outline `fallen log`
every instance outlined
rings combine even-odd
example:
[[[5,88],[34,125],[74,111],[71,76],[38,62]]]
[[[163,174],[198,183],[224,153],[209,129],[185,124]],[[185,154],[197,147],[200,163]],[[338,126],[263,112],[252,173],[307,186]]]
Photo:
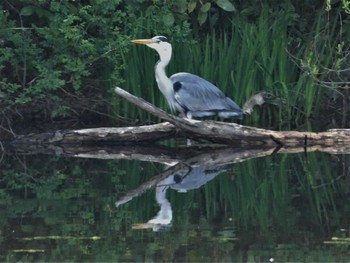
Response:
[[[45,145],[52,144],[56,145],[65,144],[102,144],[106,145],[111,144],[132,144],[140,142],[144,142],[155,141],[169,138],[182,133],[174,126],[166,122],[152,125],[132,127],[120,127],[116,128],[112,127],[107,127],[72,130],[60,130],[36,134],[19,135],[10,143],[13,145],[33,145],[38,144]]]
[[[282,148],[288,148],[317,149],[322,151],[323,148],[333,149],[337,148],[342,149],[338,152],[349,152],[350,144],[350,130],[346,129],[335,129],[319,133],[291,131],[275,131],[241,125],[234,123],[230,123],[207,120],[206,121],[192,120],[171,115],[147,102],[140,98],[136,97],[122,89],[117,87],[114,93],[140,108],[166,121],[158,124],[143,126],[131,127],[83,129],[77,130],[61,130],[37,134],[31,134],[18,136],[10,143],[11,147],[20,148],[53,145],[65,145],[69,144],[76,145],[127,145],[153,142],[177,136],[189,138],[196,140],[204,140],[214,143],[235,146],[268,146]]]

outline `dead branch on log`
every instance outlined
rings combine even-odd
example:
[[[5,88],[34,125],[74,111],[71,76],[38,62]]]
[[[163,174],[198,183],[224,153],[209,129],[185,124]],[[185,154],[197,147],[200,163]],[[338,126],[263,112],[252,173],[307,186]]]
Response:
[[[250,114],[252,113],[255,106],[259,106],[263,105],[266,101],[266,99],[268,99],[272,98],[272,95],[266,92],[260,92],[250,97],[244,104],[242,108],[243,113],[246,114]]]
[[[233,123],[228,123],[212,121],[205,121],[191,120],[177,117],[169,114],[147,102],[142,99],[136,97],[122,89],[118,87],[115,90],[116,94],[122,97],[131,103],[144,110],[152,114],[169,122],[178,128],[190,137],[228,145],[267,145],[283,147],[302,147],[306,148],[318,145],[328,147],[337,145],[341,146],[350,144],[350,130],[336,130],[318,133],[308,132],[286,131],[274,131],[245,126]]]

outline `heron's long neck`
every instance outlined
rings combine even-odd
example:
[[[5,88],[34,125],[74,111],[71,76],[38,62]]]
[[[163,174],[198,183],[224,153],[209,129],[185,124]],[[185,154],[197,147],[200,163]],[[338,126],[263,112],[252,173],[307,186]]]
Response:
[[[168,65],[171,58],[171,52],[170,55],[164,56],[163,57],[160,53],[160,59],[157,63],[155,67],[155,77],[159,88],[162,93],[166,98],[168,102],[171,109],[175,111],[175,106],[173,86],[171,80],[167,77],[166,72],[166,66]]]

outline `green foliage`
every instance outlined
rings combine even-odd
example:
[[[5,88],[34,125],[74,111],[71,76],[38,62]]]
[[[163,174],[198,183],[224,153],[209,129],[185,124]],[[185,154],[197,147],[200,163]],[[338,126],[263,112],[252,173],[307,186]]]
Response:
[[[163,108],[167,107],[154,82],[153,69],[157,56],[152,50],[130,44],[129,39],[159,35],[168,36],[174,46],[174,56],[169,68],[169,74],[185,71],[200,75],[216,84],[241,105],[252,95],[265,90],[277,98],[277,105],[266,105],[258,112],[245,119],[247,124],[284,128],[300,128],[307,121],[320,118],[330,108],[337,108],[341,99],[347,95],[341,89],[347,82],[347,59],[350,31],[348,20],[349,1],[280,1],[270,0],[263,3],[254,1],[211,0],[149,1],[140,0],[88,1],[37,1],[17,0],[1,2],[0,25],[0,94],[2,107],[24,105],[39,113],[43,109],[51,118],[66,117],[87,110],[106,114],[118,121],[123,120],[130,122],[150,122],[154,120],[148,115],[114,97],[113,88],[119,85]],[[349,103],[343,100],[344,108]],[[343,121],[343,127],[349,122]]]
[[[90,78],[96,80],[103,80],[107,76],[100,73],[108,71],[108,78],[116,82],[121,82],[120,71],[124,66],[120,62],[122,53],[128,42],[128,37],[120,33],[126,14],[117,8],[121,1],[94,1],[83,6],[76,2],[40,2],[16,1],[13,5],[6,1],[1,3],[3,11],[0,15],[1,26],[0,30],[2,45],[0,50],[1,90],[6,93],[6,102],[9,104],[24,103],[43,99],[52,100],[63,88],[67,93],[82,94],[86,89],[85,85]],[[73,105],[65,105],[69,107]]]
[[[233,4],[228,0],[215,0],[213,1],[209,0],[205,1],[195,0],[191,0],[187,5],[187,9],[189,14],[191,14],[195,13],[197,17],[197,21],[201,27],[208,19],[209,18],[211,26],[215,25],[217,23],[220,13],[218,10],[213,9],[213,5],[218,7],[223,11],[230,12],[234,12],[235,8]]]
[[[230,13],[236,11],[234,4],[229,0],[175,0],[167,1],[166,4],[161,1],[152,1],[154,2],[139,0],[125,0],[126,5],[134,10],[145,10],[145,14],[153,13],[156,8],[157,11],[154,17],[156,21],[159,20],[167,27],[177,25],[175,24],[180,24],[185,21],[188,21],[195,27],[204,25],[208,21],[211,27],[218,24],[219,20],[219,16],[226,12]]]

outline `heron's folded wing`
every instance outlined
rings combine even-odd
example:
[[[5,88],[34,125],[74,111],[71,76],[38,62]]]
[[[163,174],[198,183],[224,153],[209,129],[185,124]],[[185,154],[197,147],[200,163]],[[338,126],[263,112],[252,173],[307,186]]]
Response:
[[[234,102],[229,98],[225,96],[223,92],[214,85],[202,78],[198,76],[188,73],[177,73],[170,78],[174,85],[175,99],[182,107],[190,111],[196,112],[197,111],[241,111],[240,107]]]

